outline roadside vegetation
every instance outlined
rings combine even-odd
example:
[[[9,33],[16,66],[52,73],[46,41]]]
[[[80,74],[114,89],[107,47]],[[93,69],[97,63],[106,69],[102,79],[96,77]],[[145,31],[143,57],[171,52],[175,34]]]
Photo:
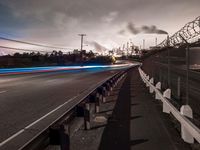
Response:
[[[90,52],[76,53],[67,53],[65,54],[60,51],[53,51],[52,53],[48,53],[44,54],[38,52],[38,53],[33,52],[31,53],[16,53],[12,55],[10,55],[0,56],[0,68],[9,68],[24,67],[43,66],[53,66],[72,65],[77,65],[96,64],[112,64],[116,61],[115,60],[113,57],[109,56],[99,56],[95,54],[91,51]]]

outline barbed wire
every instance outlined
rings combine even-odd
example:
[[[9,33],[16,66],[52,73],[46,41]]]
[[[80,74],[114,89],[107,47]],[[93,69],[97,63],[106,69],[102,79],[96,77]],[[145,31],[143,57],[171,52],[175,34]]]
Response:
[[[158,46],[161,47],[172,46],[176,46],[184,44],[186,42],[183,39],[183,38],[189,43],[193,42],[198,39],[199,40],[198,38],[200,37],[200,16],[195,19],[195,20],[188,23],[186,25],[173,35],[167,39],[161,42]]]

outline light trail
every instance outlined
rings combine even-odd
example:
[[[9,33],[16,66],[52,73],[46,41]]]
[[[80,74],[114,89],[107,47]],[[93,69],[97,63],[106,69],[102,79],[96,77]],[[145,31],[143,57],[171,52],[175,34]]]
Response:
[[[0,91],[0,94],[7,92],[8,91]]]
[[[124,64],[108,65],[102,65],[80,66],[59,66],[43,67],[38,67],[22,68],[14,68],[4,69],[0,69],[0,75],[6,75],[15,74],[19,74],[36,73],[48,72],[63,71],[70,71],[77,70],[94,69],[99,69],[103,68],[102,69],[106,68],[113,69],[120,69],[124,67],[127,67],[135,65],[136,64]]]

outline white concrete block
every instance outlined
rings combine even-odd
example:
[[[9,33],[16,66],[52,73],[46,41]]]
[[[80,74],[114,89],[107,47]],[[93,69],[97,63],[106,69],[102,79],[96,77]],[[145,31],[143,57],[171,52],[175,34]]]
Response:
[[[170,99],[171,99],[171,89],[166,89],[163,94],[163,97]]]
[[[170,113],[170,109],[168,105],[164,102],[163,105],[163,111],[164,113],[168,113],[169,114]]]
[[[193,137],[185,126],[181,124],[181,136],[184,141],[188,143],[194,143],[194,138]],[[190,106],[188,105],[183,105],[180,110],[181,114],[190,118],[193,118],[193,112]]]

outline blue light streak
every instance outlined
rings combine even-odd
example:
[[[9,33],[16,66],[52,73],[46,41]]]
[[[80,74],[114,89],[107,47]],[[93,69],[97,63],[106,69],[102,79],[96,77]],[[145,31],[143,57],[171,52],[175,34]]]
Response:
[[[105,70],[109,69],[113,70],[114,69],[118,69],[125,68],[132,65],[133,64],[122,64],[118,65],[98,65],[82,66],[58,66],[42,67],[37,67],[21,68],[14,68],[4,69],[0,69],[0,75],[14,74],[18,74],[35,73],[49,72],[66,71],[70,71],[87,70],[97,70],[101,69]]]

